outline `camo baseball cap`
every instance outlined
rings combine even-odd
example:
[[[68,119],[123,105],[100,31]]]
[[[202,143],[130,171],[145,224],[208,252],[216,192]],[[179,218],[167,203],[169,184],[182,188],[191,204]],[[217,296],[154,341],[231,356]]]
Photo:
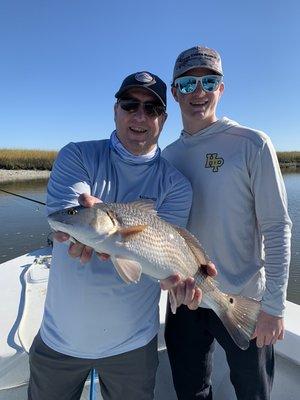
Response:
[[[157,76],[147,71],[140,72],[134,73],[126,77],[123,81],[118,91],[115,95],[116,98],[120,98],[128,89],[137,87],[141,87],[151,92],[159,101],[163,106],[166,106],[167,100],[166,90],[167,88],[166,84]]]
[[[173,73],[173,81],[180,76],[189,70],[200,67],[208,68],[219,75],[223,76],[223,72],[222,68],[221,59],[219,53],[212,49],[202,46],[196,46],[191,48],[180,53],[176,60]]]

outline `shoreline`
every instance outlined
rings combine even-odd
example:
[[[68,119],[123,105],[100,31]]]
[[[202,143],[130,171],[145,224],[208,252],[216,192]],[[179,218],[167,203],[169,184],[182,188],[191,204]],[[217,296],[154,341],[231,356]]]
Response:
[[[50,174],[51,171],[45,170],[10,170],[0,169],[0,183],[29,180],[40,179],[45,179],[49,178]]]
[[[12,170],[0,169],[0,183],[3,183],[17,181],[21,181],[39,179],[48,179],[50,175],[51,171],[47,170]],[[291,170],[299,170],[300,164],[298,163],[280,163],[280,167],[282,171]]]

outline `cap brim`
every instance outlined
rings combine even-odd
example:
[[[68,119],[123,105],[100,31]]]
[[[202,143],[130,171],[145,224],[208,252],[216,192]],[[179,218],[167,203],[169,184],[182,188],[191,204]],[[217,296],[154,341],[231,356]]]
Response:
[[[206,66],[202,66],[201,65],[197,66],[190,66],[185,69],[181,70],[180,73],[180,74],[173,76],[173,82],[179,77],[186,73],[188,71],[197,68],[204,68],[213,72],[221,76],[225,76],[221,72],[215,69]]]
[[[166,105],[162,98],[153,90],[151,88],[139,85],[129,85],[119,90],[115,95],[115,96],[117,99],[121,97],[125,92],[132,88],[139,88],[144,90],[147,91],[151,92],[161,103],[165,108],[166,106]]]

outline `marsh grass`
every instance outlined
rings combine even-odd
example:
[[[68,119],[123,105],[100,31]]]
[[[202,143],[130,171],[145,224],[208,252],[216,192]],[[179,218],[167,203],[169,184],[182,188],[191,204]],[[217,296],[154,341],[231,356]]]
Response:
[[[5,149],[0,149],[0,169],[16,170],[20,169],[31,170],[51,170],[54,161],[57,155],[57,151],[32,150],[18,149],[7,149],[3,148]]]
[[[280,164],[290,164],[288,163],[296,164],[300,165],[300,151],[292,151],[290,152],[277,152],[277,156]]]
[[[51,170],[54,161],[57,155],[57,151],[34,150],[16,149],[7,149],[3,148],[5,149],[0,149],[0,169],[16,170],[20,169],[31,170]],[[281,166],[300,166],[300,151],[293,151],[289,152],[277,152],[278,159]]]

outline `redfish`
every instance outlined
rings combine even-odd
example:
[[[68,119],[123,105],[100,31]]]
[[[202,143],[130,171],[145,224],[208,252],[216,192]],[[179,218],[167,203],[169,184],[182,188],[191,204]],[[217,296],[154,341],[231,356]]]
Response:
[[[89,208],[78,206],[56,212],[48,217],[49,224],[55,230],[65,232],[78,241],[93,248],[96,252],[109,254],[113,263],[121,278],[127,283],[138,282],[142,273],[146,274],[159,280],[178,273],[182,278],[193,277],[197,286],[202,290],[203,295],[202,302],[214,311],[221,320],[236,344],[242,349],[247,349],[256,327],[257,316],[260,310],[260,302],[241,296],[222,292],[218,288],[216,280],[205,273],[205,269],[201,266],[206,265],[210,260],[198,240],[187,230],[167,223],[158,216],[151,201],[138,201],[130,203],[98,203]],[[173,304],[173,312],[177,309]]]

